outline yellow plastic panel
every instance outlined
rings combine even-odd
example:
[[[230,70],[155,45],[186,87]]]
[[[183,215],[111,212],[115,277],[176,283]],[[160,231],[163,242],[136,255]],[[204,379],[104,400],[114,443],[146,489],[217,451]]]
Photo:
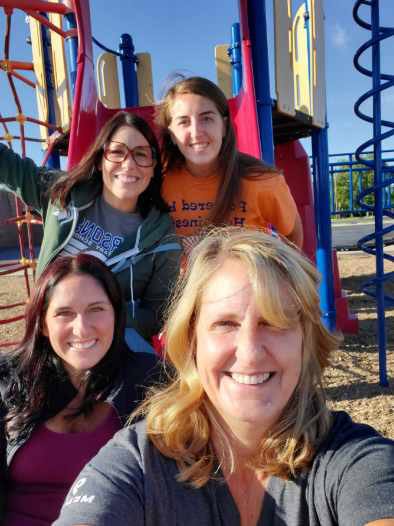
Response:
[[[38,21],[31,17],[29,17],[29,22],[32,46],[32,55],[35,75],[36,77],[36,93],[38,113],[38,118],[43,121],[48,121],[49,114],[48,110],[47,87],[46,83],[44,62],[43,55],[43,46],[41,32],[41,25]],[[39,126],[41,139],[48,140],[48,129],[43,126]]]
[[[325,54],[324,11],[323,0],[311,0],[311,10],[312,32],[311,38],[312,42],[312,62],[311,66],[312,76],[312,91],[313,125],[324,128],[326,124],[326,89],[325,66]]]
[[[148,106],[154,104],[153,90],[152,73],[152,68],[151,57],[149,53],[140,53],[136,54],[138,62],[137,69],[138,94],[140,106]]]
[[[276,87],[277,107],[280,112],[291,116],[295,116],[294,92],[293,69],[293,53],[292,30],[292,19],[291,0],[275,0],[274,4],[275,36],[275,77]]]
[[[98,94],[101,101],[107,108],[120,108],[120,100],[119,85],[117,69],[116,57],[113,53],[105,52],[98,57],[96,67],[97,65],[97,74]]]
[[[61,127],[63,131],[68,131],[70,124],[71,109],[70,96],[70,92],[67,73],[67,65],[64,47],[64,40],[62,36],[51,30],[51,45],[52,53],[53,79],[56,92],[56,124]],[[60,28],[62,28],[62,16],[55,13],[50,13],[49,18],[50,22]]]
[[[308,115],[312,114],[310,91],[310,87],[309,70],[308,66],[309,62],[308,51],[308,34],[305,28],[305,15],[306,9],[305,4],[302,4],[297,11],[293,23],[293,53],[294,85],[295,109]]]
[[[223,44],[215,46],[215,60],[217,77],[217,81],[218,85],[224,93],[228,99],[232,97],[232,69],[230,59],[227,53],[229,46],[228,44]]]

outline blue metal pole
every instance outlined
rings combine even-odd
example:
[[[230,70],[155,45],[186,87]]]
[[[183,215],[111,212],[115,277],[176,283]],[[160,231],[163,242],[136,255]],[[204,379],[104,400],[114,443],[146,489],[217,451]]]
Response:
[[[138,106],[138,85],[135,65],[137,61],[134,52],[135,49],[132,38],[129,34],[122,34],[120,38],[119,51],[122,68],[125,99],[126,106],[129,107]]]
[[[256,100],[257,114],[259,125],[260,141],[262,157],[266,163],[273,165],[275,161],[274,156],[273,131],[272,114],[272,101],[270,92],[268,51],[267,34],[266,11],[265,0],[250,0],[248,3],[248,18],[249,28],[252,50],[252,55]]]
[[[228,51],[230,57],[230,61],[232,65],[232,90],[233,96],[237,96],[242,86],[242,65],[241,44],[240,23],[236,23],[232,24],[231,33],[231,45]]]
[[[385,317],[384,279],[383,238],[382,232],[383,228],[383,197],[382,186],[383,180],[381,142],[380,138],[381,134],[381,93],[380,86],[381,78],[380,55],[380,41],[379,2],[375,0],[371,6],[372,36],[372,69],[373,91],[373,121],[374,149],[374,169],[375,173],[374,180],[375,221],[376,265],[376,288],[379,358],[379,365],[380,385],[384,386],[388,385],[386,362],[386,340]]]
[[[329,174],[331,190],[331,214],[333,214],[337,211],[336,202],[335,180],[335,175],[334,168],[332,164],[330,164],[329,168]]]
[[[50,55],[51,43],[48,29],[43,25],[41,25],[41,33],[43,45],[43,57],[45,72],[48,107],[48,122],[51,124],[56,124],[56,115],[55,108],[56,92],[52,80],[53,76],[51,59]],[[47,168],[60,169],[60,157],[58,152],[53,152],[48,158],[46,164]],[[47,18],[46,13],[41,13],[41,15]],[[54,132],[49,129],[49,136]]]
[[[360,171],[358,171],[358,195],[360,195],[363,190],[363,173]],[[359,205],[357,208],[358,211],[362,211],[362,207],[361,209]]]
[[[353,211],[354,206],[353,199],[353,171],[352,154],[349,154],[349,208],[352,214],[353,214],[354,210]]]
[[[74,98],[75,91],[75,87],[77,72],[77,65],[78,43],[78,37],[71,37],[66,39],[66,44],[68,55],[69,73],[69,77],[71,88],[72,97]],[[76,29],[77,27],[75,15],[73,13],[65,14],[65,26],[66,30]]]
[[[328,141],[327,127],[323,129],[313,131],[312,136],[312,152],[314,168],[314,176],[313,183],[314,187],[316,230],[317,236],[316,264],[322,276],[322,279],[319,292],[320,296],[320,303],[323,321],[329,331],[334,331],[336,328],[336,317],[332,260],[331,217],[330,213],[329,190]]]

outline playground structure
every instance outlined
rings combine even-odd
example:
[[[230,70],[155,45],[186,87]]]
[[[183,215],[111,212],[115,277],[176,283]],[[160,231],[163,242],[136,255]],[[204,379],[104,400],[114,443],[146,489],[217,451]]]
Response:
[[[230,99],[231,114],[236,130],[239,149],[275,164],[282,169],[295,198],[304,225],[305,239],[304,250],[317,265],[323,277],[320,294],[323,318],[330,329],[337,327],[346,332],[356,332],[357,320],[349,314],[346,298],[342,295],[336,261],[331,245],[328,155],[326,117],[323,5],[322,0],[310,0],[301,6],[293,18],[290,0],[275,0],[275,51],[276,101],[271,100],[269,81],[265,1],[239,0],[239,23],[233,26],[230,59],[227,55],[228,45],[217,47],[216,54],[219,83]],[[87,1],[74,0],[66,4],[37,0],[0,0],[8,20],[14,8],[22,9],[33,18],[32,33],[33,52],[42,66],[36,73],[40,119],[30,120],[41,126],[41,141],[47,141],[49,130],[60,129],[67,134],[62,146],[68,153],[68,169],[77,163],[105,121],[116,111],[120,102],[115,54],[121,59],[127,109],[139,114],[151,122],[153,117],[151,65],[148,54],[135,55],[131,38],[124,34],[119,52],[107,52],[97,61],[98,93],[96,88],[89,6]],[[23,115],[20,105],[16,104],[18,113],[15,117],[1,118],[5,131],[4,140],[11,139],[5,124],[12,120],[18,121],[23,155],[25,150],[24,122],[30,119]],[[312,137],[314,177],[312,188],[307,154],[298,140],[302,137]],[[14,76],[22,81],[18,68],[23,66],[6,58],[1,62],[12,87]],[[21,259],[12,265],[25,269],[34,266],[34,254],[30,245],[28,258],[24,257],[23,238],[20,234]],[[18,230],[22,222],[30,229],[30,217],[28,210],[17,213]],[[51,167],[59,167],[59,155],[49,151],[47,157]],[[58,43],[51,45],[52,59],[48,51],[47,38]],[[382,385],[388,381],[383,367]],[[24,64],[25,69],[32,68],[32,64]],[[65,56],[64,46],[68,51],[68,60]]]
[[[332,216],[337,217],[359,216],[371,214],[371,211],[363,208],[359,202],[362,193],[370,187],[369,181],[373,179],[374,174],[372,169],[364,164],[360,164],[357,160],[354,153],[345,152],[347,153],[329,154],[330,207]],[[394,189],[389,185],[384,188],[383,197],[384,209],[389,209],[393,208],[394,198]],[[385,167],[390,167],[394,170],[394,150],[382,150],[382,160]],[[373,151],[365,152],[365,154],[368,158],[373,159]],[[369,195],[369,203],[373,205],[373,196]],[[391,172],[385,174],[386,178]]]

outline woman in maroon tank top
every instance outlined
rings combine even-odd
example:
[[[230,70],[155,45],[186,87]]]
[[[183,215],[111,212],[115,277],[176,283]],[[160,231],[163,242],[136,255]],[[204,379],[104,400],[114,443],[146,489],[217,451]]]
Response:
[[[24,338],[18,349],[3,355],[0,362],[0,440],[2,467],[1,474],[4,522],[6,526],[42,526],[51,524],[56,518],[69,487],[81,469],[113,435],[122,425],[130,412],[143,397],[143,385],[155,376],[156,361],[153,355],[129,351],[124,342],[125,312],[120,288],[115,277],[105,265],[92,256],[81,254],[73,257],[59,258],[51,264],[40,278],[26,310],[26,328]]]

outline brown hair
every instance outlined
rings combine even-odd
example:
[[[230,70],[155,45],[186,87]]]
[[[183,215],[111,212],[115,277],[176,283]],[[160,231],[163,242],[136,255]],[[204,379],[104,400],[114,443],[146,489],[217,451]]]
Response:
[[[163,168],[165,172],[184,166],[184,157],[173,142],[168,128],[171,122],[171,108],[177,96],[184,94],[195,94],[207,98],[213,102],[225,122],[225,134],[219,155],[218,163],[220,168],[220,183],[214,206],[209,213],[206,223],[219,226],[224,225],[234,203],[240,191],[240,181],[241,177],[263,176],[262,172],[277,173],[277,170],[258,159],[242,153],[237,150],[235,132],[229,114],[228,102],[223,92],[211,81],[202,77],[189,77],[176,82],[166,93],[158,108],[156,120],[161,128]]]
[[[93,368],[86,371],[84,379],[86,386],[83,399],[77,413],[89,413],[97,400],[102,400],[113,385],[121,366],[121,357],[128,350],[124,341],[124,335],[126,320],[126,307],[117,278],[106,265],[92,255],[81,253],[75,256],[59,257],[50,264],[36,282],[35,289],[26,307],[26,327],[22,341],[17,349],[9,352],[8,357],[16,372],[16,381],[10,383],[8,395],[4,395],[4,401],[8,407],[8,413],[6,419],[6,429],[9,437],[16,440],[30,429],[49,409],[53,400],[61,385],[68,376],[62,361],[52,349],[48,337],[43,334],[44,319],[56,285],[66,278],[73,275],[85,275],[94,279],[106,293],[115,313],[113,340],[105,356]]]
[[[128,126],[134,128],[144,136],[152,148],[156,161],[154,169],[154,174],[146,190],[139,195],[137,203],[138,209],[142,217],[146,217],[153,205],[161,211],[168,211],[168,206],[161,196],[162,174],[162,169],[159,146],[155,135],[147,122],[137,115],[123,111],[120,111],[113,116],[102,128],[96,139],[77,166],[58,180],[55,183],[50,190],[50,196],[53,201],[58,200],[63,208],[65,207],[71,191],[75,186],[84,181],[97,181],[98,192],[102,192],[102,179],[101,172],[97,169],[103,154],[103,148],[106,142],[110,140],[114,133],[122,126]]]

